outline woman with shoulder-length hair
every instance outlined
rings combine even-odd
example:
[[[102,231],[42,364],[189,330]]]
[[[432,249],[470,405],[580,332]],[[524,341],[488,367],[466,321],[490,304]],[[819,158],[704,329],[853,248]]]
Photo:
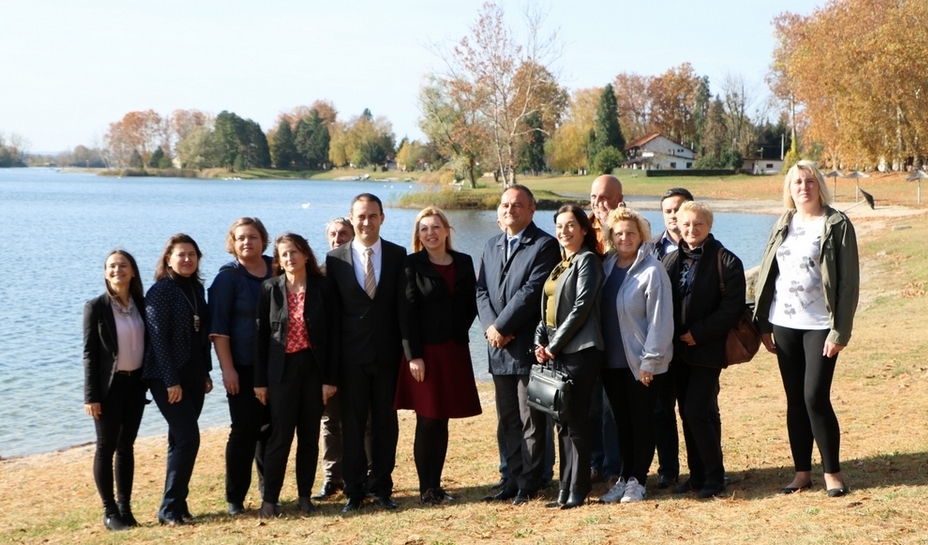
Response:
[[[145,343],[145,301],[139,269],[133,256],[124,250],[116,249],[107,256],[104,263],[105,293],[87,302],[84,308],[84,411],[95,419],[96,441],[93,469],[95,483],[104,507],[104,525],[109,530],[119,531],[138,525],[132,513],[130,504],[134,472],[134,446],[146,402],[145,395],[147,388],[142,378]],[[114,453],[116,489],[118,496],[114,496]]]
[[[720,372],[726,367],[725,350],[728,333],[743,315],[745,300],[745,277],[741,259],[722,246],[711,233],[714,216],[709,206],[700,201],[682,203],[677,213],[677,222],[681,229],[682,237],[677,251],[666,255],[663,260],[672,283],[675,329],[671,370],[681,415],[690,474],[688,479],[674,490],[675,494],[696,491],[699,498],[704,499],[720,495],[725,489],[723,457],[721,443],[721,424],[718,402]]]
[[[840,442],[839,424],[830,400],[830,392],[838,354],[849,342],[859,295],[859,264],[855,230],[847,216],[831,207],[831,196],[822,174],[813,161],[800,161],[788,171],[784,181],[783,198],[787,210],[774,226],[763,257],[755,289],[756,297],[755,317],[758,322],[765,348],[776,355],[787,399],[787,428],[795,469],[795,477],[780,493],[788,494],[812,487],[811,458],[813,443],[817,444],[821,455],[826,489],[829,497],[843,496],[849,491],[841,472],[839,452]]]
[[[207,335],[209,330],[209,312],[199,271],[199,263],[202,255],[196,242],[187,234],[175,234],[167,242],[155,269],[155,283],[145,296],[148,336],[143,377],[148,380],[153,397],[168,425],[168,447],[165,486],[158,517],[160,523],[171,526],[182,525],[192,518],[186,500],[200,442],[198,422],[206,394],[212,390],[210,348]]]
[[[470,256],[453,250],[450,235],[451,227],[445,214],[439,208],[427,207],[416,216],[412,244],[414,252],[406,257],[405,268],[406,279],[405,302],[401,320],[404,354],[397,384],[394,409],[413,409],[417,416],[414,449],[414,456],[419,481],[420,503],[432,505],[455,499],[440,486],[447,451],[449,419],[474,416],[481,413],[470,354],[468,331],[477,314],[475,270]]]
[[[296,470],[299,508],[304,515],[316,510],[311,498],[317,460],[320,423],[325,403],[337,392],[338,366],[338,303],[331,281],[321,273],[313,252],[305,238],[292,232],[278,236],[274,243],[275,278],[264,281],[259,292],[257,308],[257,355],[255,363],[254,392],[260,402],[270,407],[272,432],[265,455],[265,485],[261,513],[262,518],[278,516],[278,502],[285,475],[287,462],[295,430],[297,434]]]
[[[600,295],[604,275],[595,232],[587,215],[577,205],[563,205],[554,215],[556,237],[562,249],[562,261],[552,271],[544,285],[541,304],[542,319],[536,329],[535,340],[535,357],[540,364],[552,360],[572,379],[571,406],[566,420],[556,424],[560,448],[560,487],[556,502],[549,503],[546,507],[568,509],[583,505],[591,489],[591,431],[589,415],[592,391],[602,365],[604,344],[601,328]]]
[[[245,513],[244,501],[251,483],[252,465],[256,466],[259,483],[259,488],[263,488],[265,450],[269,435],[270,416],[266,406],[261,404],[254,395],[254,371],[256,328],[254,319],[261,283],[272,276],[272,259],[262,254],[269,244],[268,233],[259,218],[243,217],[236,220],[228,230],[225,247],[236,259],[222,266],[209,289],[210,335],[221,368],[223,384],[226,390],[231,422],[225,453],[226,472],[225,485],[229,514],[234,515]]]
[[[636,502],[645,499],[647,474],[653,460],[655,445],[654,413],[659,391],[666,376],[673,353],[673,332],[674,326],[671,282],[664,267],[652,253],[650,226],[645,218],[635,211],[625,208],[618,208],[609,214],[607,222],[610,236],[607,242],[610,252],[604,264],[606,278],[602,294],[602,326],[606,340],[604,365],[601,374],[604,387],[615,415],[622,466],[619,481],[601,498],[602,502]]]

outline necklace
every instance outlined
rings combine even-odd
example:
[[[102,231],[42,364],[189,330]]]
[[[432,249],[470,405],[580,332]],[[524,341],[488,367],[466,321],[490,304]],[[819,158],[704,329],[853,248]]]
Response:
[[[182,287],[178,286],[180,289],[181,293],[187,302],[193,312],[193,326],[195,332],[199,332],[200,328],[200,318],[198,315],[198,307],[195,294],[193,302],[189,298]]]
[[[113,299],[113,305],[116,310],[120,315],[125,316],[131,316],[135,310],[135,306],[133,301],[130,296],[128,307],[124,307],[117,299]]]

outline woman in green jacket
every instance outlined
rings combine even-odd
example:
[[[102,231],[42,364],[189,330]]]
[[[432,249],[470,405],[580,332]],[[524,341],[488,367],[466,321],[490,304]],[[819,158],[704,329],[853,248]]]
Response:
[[[859,269],[856,236],[850,220],[841,212],[829,206],[832,199],[822,174],[812,161],[799,161],[785,176],[783,195],[787,210],[774,227],[766,248],[757,280],[755,313],[765,348],[770,352],[776,354],[787,399],[787,427],[796,474],[793,480],[780,493],[787,494],[811,488],[811,458],[813,441],[818,444],[823,464],[825,485],[829,497],[844,496],[849,491],[841,472],[839,457],[840,433],[838,422],[830,400],[830,391],[838,354],[849,342],[859,291]]]

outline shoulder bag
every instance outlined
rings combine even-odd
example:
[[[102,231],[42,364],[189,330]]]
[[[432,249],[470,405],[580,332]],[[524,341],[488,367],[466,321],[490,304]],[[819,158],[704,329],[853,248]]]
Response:
[[[760,334],[753,320],[753,310],[751,305],[745,304],[743,311],[735,327],[730,330],[727,336],[725,357],[726,365],[731,365],[748,362],[755,356],[759,349],[761,342]],[[718,252],[718,260],[719,284],[720,289],[724,294],[725,288],[722,270],[722,254],[724,250],[720,248]]]

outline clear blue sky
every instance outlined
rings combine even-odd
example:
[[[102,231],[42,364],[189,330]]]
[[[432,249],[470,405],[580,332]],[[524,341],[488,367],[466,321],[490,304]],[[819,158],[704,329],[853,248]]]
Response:
[[[280,112],[321,99],[331,100],[344,120],[366,108],[391,120],[397,137],[422,137],[417,127],[417,94],[424,75],[443,66],[427,45],[431,42],[450,44],[466,34],[483,1],[477,0],[261,0],[165,0],[158,2],[131,0],[0,0],[0,131],[7,137],[14,132],[28,138],[32,152],[53,152],[102,141],[108,125],[132,110],[154,109],[165,116],[177,108],[202,110],[216,114],[225,109],[256,121],[267,131]],[[620,71],[654,75],[688,61],[700,75],[708,75],[714,92],[726,74],[740,74],[762,94],[768,93],[763,82],[774,45],[771,21],[781,11],[808,14],[825,0],[668,0],[649,2],[622,0],[552,0],[546,3],[548,30],[558,29],[565,50],[556,65],[562,84],[571,89],[605,85]],[[511,27],[522,30],[522,2],[502,1]]]

